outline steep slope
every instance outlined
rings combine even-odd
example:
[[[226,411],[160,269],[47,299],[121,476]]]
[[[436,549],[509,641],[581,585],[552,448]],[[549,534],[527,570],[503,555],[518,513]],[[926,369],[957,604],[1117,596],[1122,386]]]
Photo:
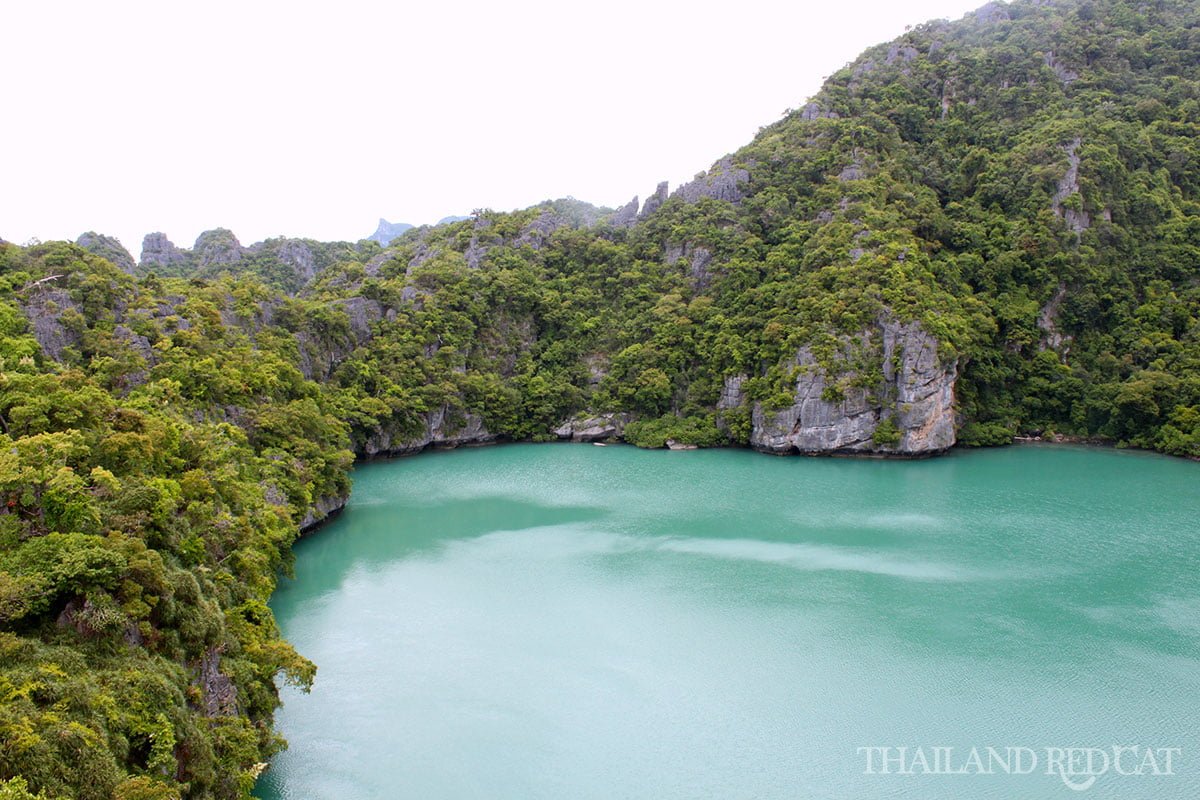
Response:
[[[1113,438],[1195,455],[1197,275],[1200,262],[1197,129],[1200,70],[1191,55],[1200,39],[1196,6],[1190,3],[1087,2],[991,4],[959,24],[930,23],[870,52],[834,75],[813,102],[767,129],[737,159],[749,164],[758,233],[776,253],[794,243],[806,268],[832,269],[884,294],[895,287],[889,276],[870,269],[927,270],[935,286],[986,305],[971,323],[959,396],[968,442],[1006,442],[1013,432],[1054,430]],[[923,323],[942,340],[966,341],[937,327],[926,311]],[[945,306],[935,305],[935,316],[947,319]]]

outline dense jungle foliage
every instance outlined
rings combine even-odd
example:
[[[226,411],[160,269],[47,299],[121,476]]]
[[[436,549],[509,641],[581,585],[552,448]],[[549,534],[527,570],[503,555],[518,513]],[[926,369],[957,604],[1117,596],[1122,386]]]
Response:
[[[836,72],[812,102],[762,130],[752,143],[636,220],[570,200],[408,232],[389,246],[308,243],[316,273],[310,280],[275,255],[285,243],[240,252],[234,264],[181,260],[168,271],[125,270],[74,244],[0,245],[0,798],[244,798],[280,740],[271,728],[278,677],[306,686],[315,668],[280,639],[267,602],[299,530],[346,496],[353,457],[421,447],[435,426],[446,432],[474,424],[507,439],[541,439],[576,412],[626,411],[628,439],[642,445],[746,443],[752,422],[748,408],[716,408],[726,378],[742,375],[748,400],[773,409],[794,402],[796,349],[809,346],[832,376],[831,397],[877,375],[880,364],[847,362],[846,340],[885,315],[918,323],[939,339],[941,359],[957,364],[961,443],[1001,445],[1017,434],[1055,431],[1198,458],[1200,443],[1200,12],[1191,0],[1067,0],[989,6],[959,22],[922,24]]]

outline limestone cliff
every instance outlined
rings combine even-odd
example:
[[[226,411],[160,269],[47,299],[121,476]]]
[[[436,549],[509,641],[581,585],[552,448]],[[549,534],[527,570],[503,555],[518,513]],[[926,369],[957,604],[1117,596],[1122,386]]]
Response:
[[[132,274],[135,269],[135,263],[132,256],[119,240],[113,237],[89,231],[78,237],[76,243],[90,252],[106,259],[125,272]]]
[[[585,414],[576,415],[553,431],[560,440],[568,440],[578,442],[594,442],[621,438],[631,416],[626,413]]]
[[[369,458],[413,454],[432,447],[454,448],[460,446],[487,444],[495,442],[501,437],[488,431],[481,417],[469,412],[461,412],[444,406],[421,416],[423,424],[422,429],[412,432],[383,429],[376,430],[357,449],[358,455]]]
[[[795,403],[778,411],[765,408],[761,402],[752,403],[751,446],[766,452],[816,454],[856,453],[911,456],[940,453],[955,443],[954,387],[957,376],[957,361],[940,361],[937,340],[915,324],[884,320],[848,343],[844,355],[867,356],[856,364],[872,363],[880,368],[874,381],[866,368],[851,369],[833,381],[807,346],[798,352],[792,365],[796,368]],[[721,404],[727,408],[745,404],[740,377],[727,378]]]
[[[190,255],[176,246],[163,232],[148,233],[144,238],[140,260],[140,268],[143,273],[163,268],[173,269],[188,264],[190,260]]]
[[[367,238],[376,242],[385,247],[389,245],[392,241],[415,226],[408,223],[392,223],[381,217],[375,232]]]
[[[298,526],[302,534],[318,526],[340,513],[348,500],[348,496],[337,495],[323,496],[314,501],[305,514]]]

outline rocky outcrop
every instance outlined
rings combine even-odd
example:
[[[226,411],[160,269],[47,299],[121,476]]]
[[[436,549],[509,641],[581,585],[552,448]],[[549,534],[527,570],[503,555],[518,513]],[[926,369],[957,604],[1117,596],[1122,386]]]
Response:
[[[195,242],[192,253],[197,262],[200,269],[205,270],[213,267],[234,266],[242,260],[245,252],[236,236],[228,229],[218,228],[201,233]]]
[[[632,226],[636,222],[640,203],[638,197],[634,196],[630,202],[615,211],[609,219],[609,224],[615,228],[627,228]]]
[[[63,325],[61,319],[63,311],[70,309],[78,312],[79,307],[66,290],[54,288],[49,284],[42,283],[31,291],[21,303],[22,309],[30,323],[31,332],[46,356],[55,361],[61,361],[63,352],[66,347],[78,344],[80,340],[79,332]]]
[[[938,453],[955,444],[954,397],[957,363],[939,361],[937,341],[916,324],[884,319],[853,342],[847,342],[846,354],[869,355],[866,361],[880,365],[881,382],[863,386],[864,373],[850,371],[833,380],[820,365],[810,348],[801,348],[792,364],[797,370],[794,404],[778,411],[766,410],[761,403],[753,403],[750,444],[758,450],[776,453],[828,454],[840,453],[879,454],[914,456]],[[727,379],[722,403],[741,399],[740,376]],[[882,424],[891,435],[876,436]]]
[[[555,429],[554,433],[561,440],[568,440],[578,442],[595,442],[622,438],[625,426],[629,423],[629,415],[624,413],[605,413],[601,414],[584,414],[574,417]]]
[[[907,63],[918,57],[919,51],[910,45],[902,45],[898,43],[892,43],[889,48],[886,59],[886,64],[892,64],[898,61],[902,63]]]
[[[1079,79],[1079,73],[1072,70],[1059,60],[1052,50],[1044,54],[1043,59],[1046,66],[1052,70],[1060,82],[1064,85],[1068,85]]]
[[[308,380],[326,381],[340,363],[358,347],[367,343],[371,339],[373,326],[382,320],[395,318],[395,309],[387,308],[379,301],[359,296],[334,301],[328,305],[344,312],[347,318],[350,336],[335,336],[302,330],[295,334],[298,345],[300,371]]]
[[[91,253],[106,259],[126,273],[133,274],[135,267],[134,259],[127,249],[116,238],[90,231],[79,236],[76,243]]]
[[[514,243],[516,247],[527,246],[536,251],[540,251],[546,244],[555,231],[571,225],[571,221],[551,210],[547,209],[531,222],[524,226],[519,233]]]
[[[746,168],[734,165],[731,157],[727,156],[719,161],[706,173],[699,175],[692,181],[678,188],[672,196],[681,198],[684,202],[693,203],[705,198],[727,201],[735,204],[740,203],[744,197],[742,185],[749,181],[749,172]]]
[[[478,269],[487,253],[495,246],[503,244],[502,237],[489,231],[492,227],[492,220],[485,216],[481,215],[476,218],[472,229],[473,233],[464,254],[468,267],[472,269]]]
[[[654,194],[647,198],[638,217],[639,220],[648,217],[660,208],[667,199],[669,195],[669,185],[667,181],[659,183]]]
[[[292,269],[300,285],[307,284],[316,276],[317,270],[315,257],[311,248],[301,240],[287,239],[280,243],[274,253],[278,261]]]
[[[664,259],[669,266],[682,259],[686,262],[691,284],[694,290],[700,291],[707,287],[711,279],[709,268],[713,260],[713,253],[709,248],[701,246],[694,246],[689,243],[668,245],[665,250]]]
[[[481,416],[468,412],[452,411],[447,405],[423,415],[425,430],[414,436],[383,429],[375,431],[358,449],[358,454],[367,458],[414,454],[431,447],[444,448],[494,443],[500,437],[487,431]]]
[[[232,679],[220,671],[220,650],[216,647],[209,647],[200,660],[198,681],[201,692],[205,714],[210,717],[225,717],[237,715],[237,689]]]
[[[717,408],[721,410],[737,408],[745,403],[745,393],[743,389],[743,385],[747,378],[744,374],[725,377],[718,402]]]
[[[383,218],[380,218],[375,232],[367,238],[377,242],[383,246],[386,247],[394,240],[413,227],[413,225],[406,223],[392,223]]]
[[[849,181],[860,180],[865,177],[863,169],[860,164],[850,164],[843,168],[838,174],[837,179],[840,183]]]
[[[999,2],[990,2],[975,11],[975,17],[978,22],[986,24],[1006,21],[1011,18],[1008,10],[1004,4]]]
[[[299,525],[300,532],[304,533],[316,527],[342,511],[346,504],[349,496],[339,495],[332,495],[319,498],[309,507]]]
[[[143,272],[148,272],[157,267],[164,267],[169,268],[188,263],[190,256],[171,242],[164,233],[157,232],[148,234],[144,237],[139,264]]]
[[[1081,138],[1077,137],[1071,142],[1063,146],[1068,162],[1068,170],[1059,183],[1051,204],[1053,212],[1065,221],[1068,228],[1078,236],[1090,227],[1091,222],[1089,214],[1081,206],[1078,177],[1081,160],[1077,152],[1081,144]]]
[[[1039,345],[1040,350],[1050,349],[1061,352],[1065,344],[1069,344],[1071,337],[1063,335],[1057,327],[1059,312],[1067,293],[1066,285],[1060,284],[1052,298],[1040,309],[1036,324],[1042,335]]]
[[[799,110],[800,119],[807,121],[811,121],[824,118],[837,119],[839,116],[835,111],[823,109],[817,102],[813,101],[808,103]]]

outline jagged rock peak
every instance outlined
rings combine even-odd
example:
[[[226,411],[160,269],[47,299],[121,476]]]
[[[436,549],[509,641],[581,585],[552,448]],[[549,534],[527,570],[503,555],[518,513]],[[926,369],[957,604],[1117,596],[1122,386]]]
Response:
[[[88,231],[79,236],[76,243],[89,252],[106,259],[122,270],[128,273],[133,273],[135,266],[135,262],[131,254],[115,237],[99,234],[93,231]]]
[[[1011,19],[1009,12],[1003,3],[997,2],[990,2],[975,11],[976,20],[982,23],[989,23],[1003,21]]]
[[[279,261],[291,267],[302,283],[307,283],[315,277],[317,272],[315,257],[311,248],[303,240],[293,239],[287,239],[280,242],[276,251],[276,256]]]
[[[615,228],[626,228],[632,226],[636,221],[640,204],[639,197],[635,195],[630,202],[616,210],[612,215],[609,221],[610,225]]]
[[[198,260],[198,264],[201,269],[214,265],[228,265],[235,264],[243,258],[244,250],[237,238],[229,229],[219,228],[202,232],[197,239],[193,248],[193,254]]]
[[[368,239],[375,241],[385,247],[408,230],[412,229],[414,226],[408,223],[392,223],[381,217],[376,230]]]
[[[647,217],[656,211],[667,199],[669,195],[669,183],[666,181],[659,183],[654,194],[647,198],[638,217],[640,219]]]
[[[165,267],[184,262],[188,260],[188,255],[169,240],[165,234],[160,232],[146,234],[143,240],[140,262],[141,268]]]
[[[687,203],[694,203],[706,197],[736,203],[740,203],[744,196],[741,185],[749,181],[749,172],[744,166],[735,166],[731,157],[727,156],[718,161],[707,173],[700,174],[692,181],[678,188],[673,196],[679,197]]]

